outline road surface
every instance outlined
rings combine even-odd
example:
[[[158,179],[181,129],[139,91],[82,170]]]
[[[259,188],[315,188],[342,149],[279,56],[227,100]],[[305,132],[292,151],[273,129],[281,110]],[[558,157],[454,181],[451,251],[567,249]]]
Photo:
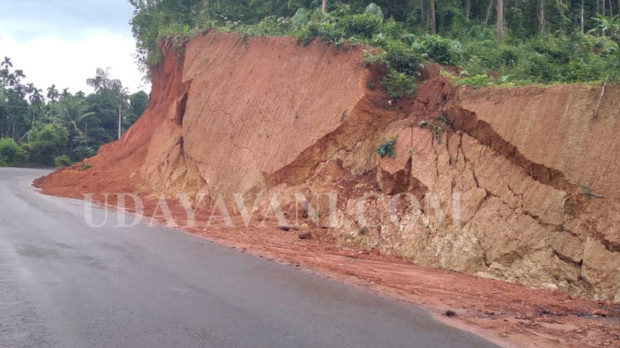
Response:
[[[82,201],[40,195],[31,186],[32,180],[49,172],[45,170],[0,168],[0,346],[5,347],[445,347],[471,347],[492,346],[488,342],[474,335],[438,323],[423,310],[279,264],[241,253],[171,229],[141,225],[131,228],[115,228],[115,216],[109,219],[110,223],[100,228],[89,228],[84,219],[84,210]],[[95,218],[104,218],[104,212],[97,209]]]

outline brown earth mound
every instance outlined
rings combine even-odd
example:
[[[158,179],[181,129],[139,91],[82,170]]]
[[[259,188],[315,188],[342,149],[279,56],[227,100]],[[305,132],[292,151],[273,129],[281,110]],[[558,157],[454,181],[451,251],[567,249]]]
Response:
[[[287,217],[302,215],[300,239],[293,242],[272,230],[252,229],[191,228],[197,233],[305,265],[338,274],[339,268],[329,262],[340,262],[343,247],[374,255],[372,260],[342,274],[373,282],[379,277],[382,285],[419,301],[423,292],[430,303],[446,303],[444,294],[458,295],[458,287],[424,292],[398,276],[415,276],[405,261],[572,294],[591,299],[620,302],[620,214],[619,137],[620,87],[608,85],[595,118],[593,111],[601,93],[597,85],[567,85],[473,90],[455,87],[439,76],[420,84],[413,99],[396,102],[385,100],[377,89],[380,67],[366,68],[362,62],[363,48],[338,49],[316,42],[305,48],[297,45],[293,38],[252,38],[243,40],[236,35],[210,33],[192,39],[181,52],[165,44],[163,66],[153,73],[153,89],[148,110],[119,141],[104,146],[95,157],[85,160],[93,167],[81,172],[78,164],[36,181],[45,193],[80,198],[86,193],[138,192],[147,201],[146,214],[154,213],[156,197],[188,194],[200,217],[209,216],[216,198],[223,197],[230,210],[234,211],[233,195],[238,192],[247,202],[257,198],[258,213],[269,209],[269,197],[277,193]],[[619,339],[611,334],[617,326],[617,308],[610,305],[582,302],[557,294],[553,301],[526,288],[527,310],[493,304],[493,312],[513,317],[560,300],[563,324],[581,308],[589,312],[603,311],[610,322],[580,324],[601,334],[596,342],[608,344]],[[317,225],[295,201],[297,192],[309,197],[326,192],[338,193],[336,223],[327,224],[322,213]],[[496,287],[492,281],[462,277],[462,293],[475,292],[481,296],[470,308],[483,308],[483,298],[498,302],[520,287]],[[570,344],[588,342],[588,336],[573,332],[572,337],[562,328],[549,329],[549,325],[528,330],[556,337],[547,343]],[[379,157],[374,150],[388,139],[396,139],[393,156]],[[370,228],[361,222],[356,210],[361,196],[377,193],[362,202]],[[395,220],[389,202],[397,200]],[[184,215],[183,209],[173,209],[175,216]],[[319,199],[319,213],[326,207]]]

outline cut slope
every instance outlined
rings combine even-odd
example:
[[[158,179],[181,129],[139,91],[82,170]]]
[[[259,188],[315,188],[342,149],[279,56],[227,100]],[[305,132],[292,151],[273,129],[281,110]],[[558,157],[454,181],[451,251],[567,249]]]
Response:
[[[414,99],[392,106],[367,87],[367,80],[377,78],[362,62],[362,48],[339,50],[317,42],[304,49],[291,38],[252,38],[244,40],[233,34],[210,33],[191,39],[180,58],[171,44],[165,46],[163,68],[154,72],[153,90],[148,110],[119,141],[105,146],[90,160],[91,170],[79,171],[77,166],[57,172],[36,182],[46,193],[79,197],[82,193],[137,192],[147,195],[206,194],[212,203],[220,194],[230,201],[234,193],[249,195],[266,191],[281,194],[286,212],[296,214],[295,192],[339,192],[338,223],[330,232],[339,243],[405,257],[420,264],[555,289],[592,298],[620,301],[620,258],[618,225],[620,202],[620,179],[618,175],[620,138],[612,136],[618,131],[619,87],[608,87],[597,118],[591,117],[599,88],[587,85],[473,90],[453,87],[443,78],[434,78],[419,86]],[[422,218],[404,229],[390,225],[389,206],[369,201],[369,219],[379,227],[365,230],[355,213],[357,199],[370,191],[393,197],[401,193],[413,193],[423,204],[417,211]],[[445,114],[455,129],[445,123],[440,145],[429,130],[418,127],[420,120],[434,121],[438,114]],[[380,159],[373,150],[386,138],[397,134],[396,157]],[[579,185],[588,185],[605,199],[587,199]],[[454,224],[453,194],[460,194],[459,226]],[[432,198],[447,212],[444,220],[432,215]]]

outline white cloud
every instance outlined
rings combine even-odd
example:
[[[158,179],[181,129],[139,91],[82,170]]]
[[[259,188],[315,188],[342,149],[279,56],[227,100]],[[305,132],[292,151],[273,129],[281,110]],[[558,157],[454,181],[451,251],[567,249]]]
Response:
[[[132,93],[141,89],[149,92],[150,86],[142,81],[143,76],[134,60],[135,42],[130,36],[101,30],[90,30],[84,35],[80,35],[73,38],[60,37],[53,34],[47,35],[43,33],[35,38],[23,41],[19,41],[8,35],[3,34],[0,26],[0,60],[5,56],[10,57],[16,69],[22,69],[26,75],[26,82],[32,82],[39,88],[45,89],[53,84],[60,90],[67,87],[74,93],[81,90],[88,94],[93,90],[86,83],[86,79],[94,76],[97,68],[110,68],[110,73],[113,78],[119,79]]]

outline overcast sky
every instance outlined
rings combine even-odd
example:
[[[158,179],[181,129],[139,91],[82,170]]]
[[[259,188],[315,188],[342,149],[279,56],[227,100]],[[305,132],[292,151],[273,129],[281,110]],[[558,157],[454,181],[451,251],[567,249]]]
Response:
[[[142,89],[148,93],[151,87],[142,81],[142,76],[135,62],[135,44],[129,23],[134,8],[125,0],[0,0],[0,60],[5,56],[11,57],[15,69],[22,69],[26,75],[26,82],[33,82],[38,88],[45,89],[54,83],[60,91],[67,86],[74,93],[81,90],[87,93],[93,92],[92,88],[86,85],[86,79],[95,75],[96,68],[110,68],[111,77],[119,79],[132,92]]]

